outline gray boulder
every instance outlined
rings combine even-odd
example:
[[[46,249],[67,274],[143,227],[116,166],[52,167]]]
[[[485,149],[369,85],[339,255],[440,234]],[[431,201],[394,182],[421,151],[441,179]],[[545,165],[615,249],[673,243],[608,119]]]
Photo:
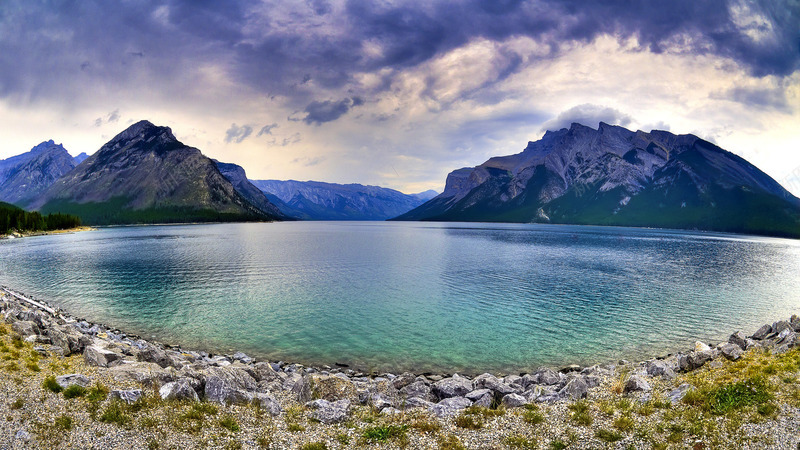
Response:
[[[775,342],[778,345],[786,345],[789,347],[796,345],[797,341],[797,333],[793,329],[789,328],[784,328],[777,336]]]
[[[403,408],[430,408],[433,404],[433,403],[422,398],[416,397],[410,397],[400,403]]]
[[[680,402],[687,392],[693,388],[691,385],[685,383],[670,391],[667,395],[670,400],[673,404]]]
[[[713,356],[712,352],[704,351],[706,352],[695,352],[697,351],[686,354],[682,354],[678,355],[678,366],[681,371],[689,371],[697,369],[703,366],[707,362],[712,360]]]
[[[488,373],[485,373],[475,378],[472,382],[474,389],[488,388],[502,396],[511,393],[516,392],[514,388],[504,382],[493,375]]]
[[[326,424],[338,423],[344,421],[349,417],[350,409],[350,401],[345,399],[332,402],[322,399],[318,399],[308,403],[306,405],[314,410],[311,414],[312,418]]]
[[[509,408],[521,407],[529,403],[527,399],[521,395],[515,393],[511,393],[502,397],[501,404],[506,407]]]
[[[491,407],[494,400],[494,393],[489,389],[484,388],[482,389],[478,389],[466,394],[466,398],[472,401],[474,406]]]
[[[281,376],[273,369],[272,365],[266,362],[260,362],[253,365],[254,377],[258,382],[265,381],[270,382],[280,380],[282,380]]]
[[[416,377],[413,373],[405,372],[400,375],[396,377],[392,380],[392,383],[396,389],[400,390],[405,387],[415,382],[416,381]]]
[[[675,374],[672,366],[664,361],[658,360],[653,360],[648,363],[646,371],[648,375],[652,377],[659,376],[670,379],[674,378]]]
[[[191,386],[189,382],[185,379],[179,379],[179,380],[165,384],[159,390],[160,397],[165,400],[179,400],[200,401],[196,391]]]
[[[12,323],[12,330],[16,333],[23,337],[31,335],[37,335],[41,333],[38,326],[35,322],[26,320],[20,320]]]
[[[394,407],[395,403],[393,399],[383,394],[379,393],[374,393],[369,397],[369,402],[376,410],[380,411],[388,407]]]
[[[533,374],[532,378],[534,383],[538,384],[547,385],[554,385],[560,383],[563,375],[553,370],[548,368],[544,368],[537,371]]]
[[[118,381],[134,381],[142,384],[146,386],[159,385],[173,381],[176,377],[170,370],[164,369],[157,364],[146,362],[131,363],[118,365],[109,369],[109,373]]]
[[[794,328],[790,322],[786,321],[781,321],[774,323],[772,326],[772,333],[780,333],[785,330],[794,331]]]
[[[242,363],[245,364],[249,364],[253,362],[253,358],[250,357],[242,352],[236,352],[232,355],[233,359],[237,360]]]
[[[355,385],[348,379],[335,376],[313,374],[307,376],[311,391],[311,398],[316,399],[323,399],[332,402],[344,399],[348,400],[352,403],[359,402],[359,396]]]
[[[565,398],[576,399],[586,398],[588,394],[588,386],[582,377],[575,377],[570,380],[567,383],[558,393],[561,398]]]
[[[440,399],[444,399],[454,397],[462,397],[473,390],[473,385],[471,381],[456,374],[452,377],[443,379],[433,384],[433,393]]]
[[[742,350],[746,350],[747,346],[747,339],[745,335],[741,331],[737,331],[729,336],[728,343],[730,343],[739,346]]]
[[[273,416],[278,416],[282,412],[282,408],[276,399],[270,395],[265,393],[255,393],[252,402],[262,409],[267,411]]]
[[[207,401],[223,404],[245,404],[251,402],[255,394],[241,388],[239,384],[234,383],[229,379],[219,376],[213,375],[206,378],[204,394]]]
[[[427,400],[429,401],[433,399],[432,391],[431,387],[422,381],[414,381],[414,382],[400,389],[400,394],[407,398],[416,397]]]
[[[77,385],[86,388],[91,384],[91,379],[81,374],[69,374],[67,375],[57,376],[56,381],[58,385],[65,389],[72,385]]]
[[[108,367],[113,362],[121,359],[120,355],[112,351],[95,345],[92,345],[85,348],[84,353],[84,360],[89,365],[101,367]]]
[[[772,333],[772,328],[769,324],[765,324],[756,331],[751,337],[754,339],[758,340],[762,340]]]
[[[646,392],[651,390],[649,383],[641,377],[637,375],[632,375],[626,382],[624,386],[623,392],[626,393],[633,392],[637,392],[641,391]]]
[[[738,360],[743,355],[744,351],[739,345],[730,342],[723,344],[719,347],[721,353],[729,360]]]
[[[134,403],[143,397],[143,391],[140,389],[133,389],[129,390],[112,390],[109,395],[113,399],[117,399],[129,404]]]
[[[448,397],[433,405],[429,409],[430,412],[438,417],[445,417],[457,415],[464,409],[472,405],[472,403],[469,399],[459,396],[457,397]]]

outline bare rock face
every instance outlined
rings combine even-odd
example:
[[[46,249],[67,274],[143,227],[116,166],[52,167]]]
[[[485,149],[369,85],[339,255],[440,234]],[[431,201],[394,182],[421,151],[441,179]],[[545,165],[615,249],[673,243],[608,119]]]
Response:
[[[0,201],[14,204],[23,205],[40,194],[77,165],[64,147],[49,140],[34,147],[28,152],[0,161]]]
[[[93,345],[85,348],[84,353],[84,358],[87,364],[90,365],[102,367],[109,367],[109,364],[122,358],[120,355],[114,352],[98,346]]]
[[[473,390],[473,385],[470,380],[456,374],[452,377],[441,380],[433,384],[433,393],[440,399],[444,399],[452,397],[462,397]]]
[[[159,390],[160,397],[165,400],[178,400],[199,401],[199,397],[188,381],[184,379],[179,379],[179,380],[165,384]]]
[[[311,413],[311,417],[323,423],[328,424],[341,422],[346,420],[350,414],[350,401],[345,399],[333,402],[322,399],[317,399],[305,405],[315,410]]]

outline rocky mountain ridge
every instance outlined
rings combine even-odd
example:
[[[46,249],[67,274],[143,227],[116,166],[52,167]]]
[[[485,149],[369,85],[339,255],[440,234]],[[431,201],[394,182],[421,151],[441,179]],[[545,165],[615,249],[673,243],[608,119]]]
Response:
[[[52,139],[41,143],[33,148],[28,152],[0,161],[0,201],[16,204],[23,204],[39,195],[61,177],[73,169],[77,164],[61,144],[55,144]]]
[[[632,131],[600,122],[597,130],[574,122],[570,128],[547,132],[539,141],[530,142],[522,153],[490,159],[477,167],[459,169],[448,174],[444,193],[397,219],[405,220],[484,221],[530,222],[666,227],[739,232],[800,237],[800,201],[771,178],[743,159],[693,135],[677,135],[664,131]]]
[[[261,190],[287,215],[306,220],[385,220],[407,212],[436,195],[435,191],[428,191],[417,194],[406,194],[392,189],[358,184],[340,184],[311,181],[250,180],[253,184]]]

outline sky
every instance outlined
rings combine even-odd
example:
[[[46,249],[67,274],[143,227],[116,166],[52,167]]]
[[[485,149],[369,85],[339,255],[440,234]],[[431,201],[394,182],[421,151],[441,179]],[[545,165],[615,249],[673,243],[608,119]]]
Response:
[[[492,156],[518,153],[545,133],[579,122],[596,128],[599,121],[645,131],[660,129],[679,134],[692,133],[742,156],[800,196],[800,0],[557,1],[553,0],[383,1],[88,0],[56,1],[4,0],[0,2],[0,160],[21,153],[50,138],[73,154],[92,153],[132,123],[144,119],[171,128],[178,139],[213,158],[244,166],[250,179],[290,179],[378,185],[410,193],[443,188],[447,173],[458,168],[479,165]]]

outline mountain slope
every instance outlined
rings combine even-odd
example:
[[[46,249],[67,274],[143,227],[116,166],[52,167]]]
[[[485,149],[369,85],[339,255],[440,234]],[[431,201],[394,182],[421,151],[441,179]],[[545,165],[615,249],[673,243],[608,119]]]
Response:
[[[267,198],[265,194],[254,185],[247,179],[245,170],[239,165],[228,163],[223,163],[216,160],[213,160],[222,175],[231,183],[238,193],[263,212],[272,216],[279,217],[284,219],[289,218],[282,211]]]
[[[385,220],[404,213],[423,203],[426,193],[408,195],[392,189],[356,184],[339,184],[309,181],[250,180],[253,184],[265,193],[286,215],[307,220]]]
[[[0,161],[0,200],[14,204],[23,204],[40,194],[62,176],[73,169],[76,165],[73,159],[61,144],[56,144],[51,140],[40,143],[28,152]]]
[[[554,132],[548,131],[540,141],[531,142],[521,154],[492,158],[480,166],[456,170],[448,175],[445,192],[397,219],[404,220],[541,222],[684,228],[800,237],[800,201],[771,178],[743,159],[693,135],[675,135],[665,131],[633,132],[621,127],[601,123],[597,130],[578,124]]]
[[[168,127],[158,127],[147,121],[142,121],[133,125],[112,139],[72,171],[60,179],[28,206],[46,213],[56,211],[78,215],[88,224],[193,222],[259,220],[273,220],[279,218],[263,212],[248,202],[219,171],[213,161],[203,155],[198,149],[186,146],[175,138]]]

